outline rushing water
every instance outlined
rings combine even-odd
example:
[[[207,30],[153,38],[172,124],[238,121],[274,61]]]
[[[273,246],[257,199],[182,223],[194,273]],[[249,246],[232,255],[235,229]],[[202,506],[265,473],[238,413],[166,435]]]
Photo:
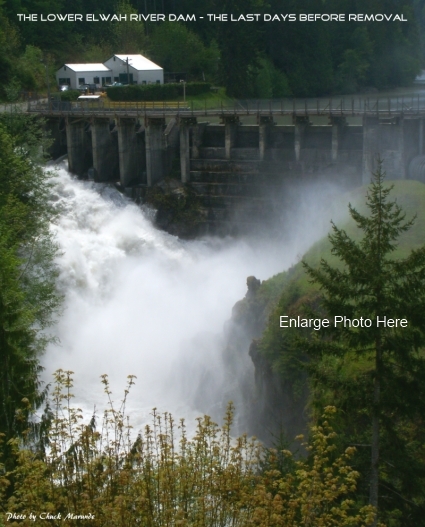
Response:
[[[115,398],[121,399],[128,373],[138,377],[129,400],[133,424],[137,427],[144,422],[153,407],[172,412],[176,417],[197,415],[217,403],[224,388],[223,343],[223,325],[230,316],[232,306],[246,294],[246,276],[252,275],[265,279],[289,266],[323,229],[316,220],[314,227],[294,220],[296,235],[283,241],[265,236],[244,240],[212,238],[186,242],[155,228],[148,214],[107,185],[79,181],[70,175],[63,164],[57,168],[53,198],[60,210],[60,216],[53,228],[59,245],[60,287],[65,295],[64,311],[53,331],[61,342],[49,347],[43,359],[46,380],[50,380],[52,372],[59,368],[74,371],[76,400],[88,415],[95,405],[101,409],[105,407],[105,399],[100,382],[100,374],[109,374]],[[205,407],[199,409],[192,397],[195,392],[204,394]],[[246,349],[246,368],[252,368]],[[303,215],[312,208],[307,202]]]

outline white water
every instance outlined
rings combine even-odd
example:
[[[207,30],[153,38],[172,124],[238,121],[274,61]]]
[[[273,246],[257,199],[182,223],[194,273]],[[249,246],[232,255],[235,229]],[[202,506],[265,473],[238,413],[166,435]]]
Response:
[[[285,230],[294,233],[285,242],[258,238],[253,240],[212,239],[184,242],[155,228],[146,214],[108,186],[74,180],[61,164],[56,178],[54,198],[61,210],[60,218],[53,228],[62,253],[57,259],[60,267],[60,286],[65,295],[64,312],[53,331],[60,339],[60,345],[51,345],[43,359],[46,380],[50,382],[52,372],[59,368],[74,371],[76,400],[86,413],[91,413],[95,404],[102,411],[106,402],[99,379],[101,374],[108,373],[116,400],[121,399],[128,373],[138,376],[129,399],[133,425],[137,428],[144,422],[153,407],[173,412],[174,417],[189,417],[203,413],[192,399],[193,393],[205,390],[205,398],[210,406],[215,404],[223,389],[222,334],[224,322],[230,318],[232,306],[246,294],[246,276],[253,275],[263,280],[288,267],[324,230],[324,222],[310,220],[311,202],[300,209],[306,223],[297,217],[292,225],[286,225]],[[246,349],[247,367],[251,364]]]

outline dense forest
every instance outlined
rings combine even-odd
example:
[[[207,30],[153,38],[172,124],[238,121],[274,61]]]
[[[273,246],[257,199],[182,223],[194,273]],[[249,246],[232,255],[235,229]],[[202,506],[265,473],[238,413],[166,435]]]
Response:
[[[0,7],[0,67],[2,78],[0,98],[11,99],[18,90],[46,90],[46,70],[54,82],[54,71],[64,63],[103,62],[114,53],[141,53],[163,67],[166,72],[186,73],[190,80],[206,80],[226,87],[229,97],[277,98],[289,96],[302,97],[355,92],[359,90],[375,90],[408,85],[424,65],[424,41],[425,9],[423,0],[309,0],[302,3],[290,0],[207,0],[201,4],[192,0],[106,0],[101,3],[95,0],[69,2],[65,0],[6,0]],[[264,22],[263,13],[273,14],[280,13],[370,13],[402,14],[408,22]],[[94,14],[121,13],[196,14],[197,22],[85,22],[86,13]],[[83,13],[83,22],[19,22],[16,14]],[[261,14],[256,22],[209,22],[206,13]]]
[[[263,283],[238,306],[252,326],[254,310],[266,319],[264,332],[249,349],[258,371],[267,369],[272,387],[283,386],[306,419],[306,436],[296,448],[288,435],[272,448],[265,448],[256,441],[232,436],[233,406],[229,406],[221,428],[208,417],[199,418],[195,436],[189,438],[184,421],[176,425],[172,416],[153,413],[152,422],[135,438],[124,408],[135,379],[130,375],[122,403],[114,402],[107,376],[102,377],[107,410],[86,422],[72,403],[73,372],[57,371],[50,391],[40,383],[40,356],[49,340],[48,328],[59,315],[62,298],[55,289],[57,247],[48,227],[57,214],[49,199],[50,175],[41,168],[45,143],[42,122],[20,113],[1,113],[0,121],[0,525],[62,525],[64,519],[95,526],[221,526],[294,527],[300,525],[406,527],[425,525],[425,321],[424,184],[407,180],[388,186],[380,164],[367,191],[359,189],[347,225],[337,226],[295,266]],[[7,0],[0,4],[0,99],[15,101],[23,89],[44,91],[59,66],[65,62],[101,62],[114,53],[142,53],[171,72],[185,72],[190,80],[204,80],[225,87],[229,97],[318,96],[409,85],[424,65],[425,3],[421,0],[312,0],[301,3],[291,0],[207,0],[200,6],[192,0],[104,0],[101,5],[96,0]],[[194,22],[45,23],[18,23],[16,13],[68,13],[105,13],[298,13],[305,12],[402,13],[409,21],[401,23],[268,23]],[[373,328],[346,325],[319,332],[312,329],[282,331],[279,321],[283,315],[316,319],[339,317],[373,320]],[[376,320],[385,316],[408,320],[408,328],[377,326]]]

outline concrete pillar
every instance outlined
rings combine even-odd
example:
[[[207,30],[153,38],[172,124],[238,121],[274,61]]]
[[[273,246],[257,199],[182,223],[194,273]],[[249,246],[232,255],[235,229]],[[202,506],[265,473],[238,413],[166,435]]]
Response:
[[[294,132],[295,136],[294,144],[295,152],[295,158],[298,163],[301,157],[301,151],[303,143],[303,137],[305,133],[306,129],[309,124],[309,119],[306,117],[296,116],[294,119],[295,128]]]
[[[47,151],[52,158],[56,159],[63,155],[67,153],[67,144],[65,126],[65,122],[63,118],[46,118],[44,127],[51,141],[50,145],[47,149]]]
[[[239,117],[234,115],[228,116],[221,116],[221,120],[225,125],[225,158],[230,160],[231,156],[231,150],[234,146],[236,142],[237,130],[239,123]]]
[[[371,180],[372,174],[376,168],[376,162],[380,154],[379,149],[379,119],[373,116],[363,116],[363,151],[362,174],[362,184],[369,184]]]
[[[112,132],[114,125],[107,118],[99,119],[94,118],[91,125],[92,133],[93,169],[95,169],[94,174],[94,180],[97,182],[115,181],[119,179],[119,166],[118,143],[117,134]]]
[[[125,187],[146,182],[146,154],[144,138],[144,126],[141,130],[137,119],[119,118],[117,124],[118,134],[119,169],[121,185]]]
[[[90,167],[90,165],[87,161],[86,151],[87,145],[89,141],[87,129],[87,123],[82,119],[75,120],[68,118],[66,122],[66,137],[69,168],[70,172],[80,176],[84,175]]]
[[[394,170],[393,177],[390,176],[391,179],[407,179],[407,174],[406,159],[405,150],[404,127],[404,121],[403,117],[399,117],[394,125],[396,128],[396,135],[395,156]]]
[[[342,137],[343,129],[345,125],[346,127],[346,122],[345,117],[338,117],[334,116],[336,117],[331,117],[330,122],[332,126],[332,137],[331,158],[334,163],[338,160],[338,153]]]
[[[364,118],[363,143],[363,183],[367,185],[370,181],[372,173],[376,170],[378,156],[383,162],[383,168],[385,171],[388,179],[406,179],[406,171],[404,131],[404,121],[402,117],[381,118],[369,116]]]
[[[332,124],[332,143],[331,158],[333,162],[336,162],[338,158],[339,134],[339,126],[336,124]]]
[[[190,128],[185,125],[180,125],[180,157],[181,177],[181,181],[186,184],[190,179],[190,157],[189,134]]]
[[[152,186],[165,177],[165,135],[164,137],[165,122],[165,118],[147,118],[145,125],[146,159],[147,185]]]
[[[192,130],[192,145],[191,158],[196,159],[200,158],[200,149],[203,143],[203,137],[205,130],[206,126],[208,126],[209,122],[205,122],[201,123],[196,123]]]
[[[260,160],[264,160],[265,156],[266,150],[268,146],[270,132],[270,128],[273,124],[273,118],[268,116],[260,116],[258,123],[259,125],[259,154]]]
[[[189,182],[190,178],[190,121],[184,119],[180,119],[180,158],[181,180],[184,184],[185,183]]]

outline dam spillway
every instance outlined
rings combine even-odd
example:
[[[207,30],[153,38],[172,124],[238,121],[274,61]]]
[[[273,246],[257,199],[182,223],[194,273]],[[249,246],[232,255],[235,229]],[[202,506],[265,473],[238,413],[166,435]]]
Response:
[[[256,223],[258,217],[267,218],[281,203],[287,186],[308,183],[332,182],[347,190],[368,183],[379,157],[389,179],[424,179],[424,163],[419,162],[424,150],[424,134],[425,104],[418,99],[410,104],[378,100],[374,103],[336,104],[331,102],[326,106],[298,105],[285,109],[283,105],[274,104],[262,109],[248,103],[231,109],[195,110],[188,108],[147,108],[126,106],[123,110],[108,111],[104,108],[77,108],[45,107],[37,110],[45,116],[53,138],[52,157],[67,153],[70,171],[84,178],[88,173],[97,182],[119,182],[129,196],[142,199],[147,190],[170,176],[191,187],[206,212],[203,219],[207,232],[226,231],[226,225],[235,221],[240,224]]]

